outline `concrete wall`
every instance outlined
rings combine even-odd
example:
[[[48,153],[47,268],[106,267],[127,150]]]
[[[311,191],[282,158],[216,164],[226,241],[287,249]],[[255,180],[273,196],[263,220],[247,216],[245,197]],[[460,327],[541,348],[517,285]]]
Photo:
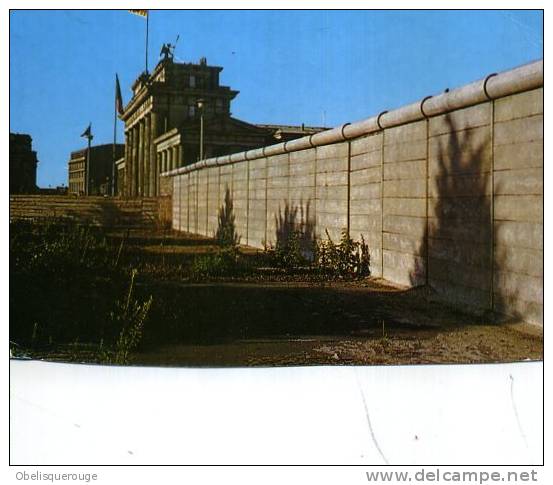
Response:
[[[37,195],[10,195],[10,221],[21,220],[32,220],[36,221],[47,220],[52,218],[70,220],[82,224],[96,225],[111,228],[161,228],[171,223],[170,197],[131,199],[124,199],[94,196],[84,197]]]
[[[408,285],[429,284],[448,301],[480,309],[491,309],[543,325],[543,65],[541,61],[498,74],[440,95],[359,122],[293,141],[233,155],[205,160],[164,175],[174,183],[173,225],[175,229],[213,236],[217,227],[217,214],[228,189],[233,202],[236,225],[242,243],[256,247],[274,244],[285,223],[300,227],[311,237],[325,238],[327,232],[336,241],[344,228],[357,240],[363,235],[370,248],[372,273],[393,282]]]

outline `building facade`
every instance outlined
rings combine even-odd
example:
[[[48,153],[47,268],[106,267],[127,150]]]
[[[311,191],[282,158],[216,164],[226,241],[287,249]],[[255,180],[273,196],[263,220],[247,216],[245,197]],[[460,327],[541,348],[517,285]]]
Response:
[[[319,127],[268,125],[255,125],[231,117],[231,102],[239,92],[219,84],[222,67],[208,65],[204,57],[197,63],[175,63],[169,55],[159,62],[151,74],[143,73],[132,85],[133,96],[120,115],[125,124],[125,145],[124,162],[118,162],[120,177],[123,170],[125,180],[123,194],[130,197],[155,196],[159,194],[160,173],[193,163],[200,159],[239,152],[297,138],[324,130]]]
[[[68,162],[68,190],[70,194],[81,195],[111,195],[111,181],[113,172],[114,156],[114,144],[103,144],[105,145],[92,146],[90,150],[89,165],[88,188],[87,193],[87,158],[88,148],[83,149],[71,152],[70,158]],[[115,159],[120,158],[123,154],[125,148],[123,144],[115,144]]]
[[[37,189],[36,179],[38,162],[36,152],[32,150],[32,139],[30,135],[24,134],[10,133],[9,154],[9,190],[11,194],[22,194],[35,193]]]

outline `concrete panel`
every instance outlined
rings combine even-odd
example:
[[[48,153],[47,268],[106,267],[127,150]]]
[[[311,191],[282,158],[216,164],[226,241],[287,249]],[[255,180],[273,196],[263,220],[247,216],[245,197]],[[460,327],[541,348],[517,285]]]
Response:
[[[310,186],[292,185],[289,189],[289,196],[290,200],[302,199],[303,200],[311,199],[314,200],[316,191],[314,186]]]
[[[323,173],[317,175],[316,183],[317,187],[343,187],[347,186],[348,182],[348,172],[330,172],[328,173]]]
[[[431,137],[478,127],[490,125],[491,113],[491,103],[484,103],[482,104],[457,110],[447,114],[429,118],[429,136]]]
[[[543,196],[539,195],[524,196],[520,195],[499,195],[495,197],[494,208],[494,219],[497,221],[505,220],[506,221],[512,221],[543,222]]]
[[[491,196],[478,196],[474,197],[451,197],[429,198],[429,217],[433,218],[437,218],[443,221],[453,219],[462,220],[481,221],[486,224],[490,221],[491,213]]]
[[[287,188],[289,184],[289,179],[288,177],[276,176],[268,176],[267,181],[267,187],[270,188]]]
[[[256,158],[258,159],[251,160],[249,161],[250,165],[250,171],[254,172],[253,171],[266,168],[266,164],[267,160],[266,158]]]
[[[179,231],[181,230],[180,224],[181,226],[181,202],[179,197],[179,193],[181,186],[181,177],[174,177],[172,181],[173,183],[172,211],[173,214],[172,219],[172,229]]]
[[[265,186],[267,181],[263,180],[259,180],[257,181],[250,181],[249,193],[249,197],[252,201],[254,199],[265,200],[266,187]]]
[[[178,198],[178,203],[180,207],[180,210],[178,223],[180,231],[188,231],[188,214],[189,210],[188,203],[188,184],[189,174],[180,176],[180,190],[175,193]]]
[[[381,182],[381,167],[372,167],[355,171],[350,173],[350,182],[352,186],[363,185],[369,183]]]
[[[348,168],[348,161],[347,156],[339,159],[325,159],[317,160],[317,176],[326,174],[327,173],[334,173],[347,172]]]
[[[429,278],[453,285],[481,290],[486,296],[485,305],[487,308],[490,295],[491,275],[489,267],[475,267],[449,260],[440,259],[433,257],[429,257]]]
[[[458,219],[453,219],[445,220],[434,218],[429,218],[429,236],[438,239],[451,239],[461,241],[477,242],[485,244],[489,244],[491,240],[491,224],[486,221],[477,221]]]
[[[350,228],[353,238],[353,234],[363,234],[366,240],[371,242],[371,245],[381,246],[381,223],[380,216],[376,217],[366,214],[352,214],[350,217]]]
[[[383,247],[386,250],[414,255],[424,256],[426,251],[424,241],[419,238],[408,235],[387,233],[385,232],[382,237]]]
[[[323,200],[327,199],[334,200],[342,200],[346,201],[348,197],[348,188],[345,184],[341,186],[318,186],[316,190],[316,194],[317,200]]]
[[[198,234],[198,230],[197,195],[197,172],[193,172],[190,174],[189,183],[189,230],[191,233]]]
[[[514,316],[516,320],[521,319],[527,322],[543,326],[543,304],[522,300],[517,297],[507,296],[494,293],[494,309],[496,312]]]
[[[411,286],[416,286],[424,283],[425,279],[424,258],[408,254],[391,251],[383,249],[383,260],[384,264],[383,277],[392,282],[399,284]]]
[[[422,198],[384,198],[383,203],[384,212],[385,216],[390,215],[398,215],[420,217],[426,217],[426,199]],[[379,200],[377,205],[380,205]]]
[[[351,197],[352,200],[367,199],[376,199],[380,200],[381,196],[381,183],[372,183],[364,185],[352,186],[351,189],[352,193],[355,192]]]
[[[208,182],[206,195],[207,197],[207,220],[206,233],[209,237],[214,235],[218,225],[218,217],[217,219],[219,200],[218,188],[219,180],[218,167],[212,167],[207,170],[208,175],[207,182]]]
[[[401,180],[424,179],[426,176],[426,160],[419,160],[417,161],[407,161],[396,163],[389,163],[384,165],[384,180]]]
[[[381,217],[379,213],[375,213],[371,214],[352,214],[350,217],[350,226],[351,228],[361,232],[371,239],[373,242],[378,241],[378,246],[380,246],[381,236]]]
[[[335,144],[317,147],[316,150],[316,156],[318,161],[322,161],[323,159],[327,159],[340,160],[347,159],[348,155],[348,151],[349,147],[347,142],[343,142],[341,143]]]
[[[289,156],[290,164],[294,164],[299,165],[307,163],[312,162],[316,159],[317,155],[316,148],[302,150],[290,152]]]
[[[543,195],[543,169],[539,168],[533,168],[529,169],[496,171],[494,175],[494,194],[499,195]]]
[[[379,134],[370,135],[362,137],[351,141],[351,153],[352,157],[358,155],[377,151],[378,153],[381,149],[382,141],[382,133],[377,133]]]
[[[495,146],[516,143],[520,143],[544,139],[543,138],[543,115],[535,115],[531,117],[522,118],[504,122],[499,122],[494,125],[494,142]]]
[[[247,162],[242,162],[234,164],[233,178],[235,183],[238,181],[243,181],[247,180],[248,176],[248,171]],[[199,170],[200,173],[204,172],[204,170]]]
[[[495,237],[496,245],[501,246],[509,246],[513,248],[524,248],[538,250],[543,250],[543,225],[538,223],[506,221],[495,222]]]
[[[464,132],[438,136],[433,137],[429,139],[429,155],[428,168],[430,177],[458,174],[469,174],[481,172],[489,172],[491,169],[491,133],[489,127],[483,127],[469,130]]]
[[[359,199],[355,200],[350,200],[350,220],[352,215],[369,214],[378,214],[380,217],[381,207],[381,201],[378,199]]]
[[[290,163],[289,172],[292,178],[296,176],[305,175],[310,175],[312,179],[314,179],[314,175],[316,171],[316,165],[315,160],[312,160],[299,163]]]
[[[426,159],[426,154],[427,146],[426,139],[418,141],[411,141],[403,143],[396,143],[384,146],[384,156],[383,160],[385,165],[391,163],[413,160],[421,160]]]
[[[490,297],[489,290],[485,291],[480,289],[465,286],[451,282],[439,280],[430,276],[429,281],[430,286],[434,288],[437,292],[439,297],[450,303],[456,304],[466,309],[479,310],[484,311],[489,307]]]
[[[426,137],[426,120],[416,122],[407,124],[396,127],[386,129],[384,135],[384,145],[386,146],[398,143],[413,142],[411,141],[424,140]]]
[[[347,200],[338,200],[322,199],[317,201],[316,207],[317,209],[317,213],[342,213],[346,216],[347,208]]]
[[[501,98],[495,101],[495,121],[498,122],[506,121],[514,119],[527,117],[538,114],[543,114],[543,88],[538,89]]]
[[[515,297],[521,300],[543,304],[543,282],[542,278],[538,278],[531,276],[509,272],[497,271],[494,274],[494,290],[498,295]]]
[[[267,191],[267,200],[276,201],[280,202],[288,199],[288,188],[286,187],[276,187],[276,188],[268,186]]]
[[[289,180],[290,188],[295,187],[314,187],[315,178],[311,173],[306,175],[299,175],[291,176]],[[340,178],[340,181],[344,180]]]
[[[375,277],[379,277],[384,278],[381,263],[382,259],[382,253],[380,248],[373,247],[369,247],[370,263],[370,272],[371,276]]]
[[[275,155],[268,157],[267,158],[267,166],[273,168],[271,167],[276,167],[284,165],[287,166],[288,164],[289,158],[289,154],[282,154],[280,155]]]
[[[458,264],[460,268],[466,267],[471,269],[467,271],[472,271],[478,268],[482,268],[488,273],[491,269],[491,243],[480,243],[465,241],[460,241],[439,239],[429,238],[428,244],[429,248],[429,256],[435,259],[443,261],[447,261]]]
[[[316,218],[316,223],[319,228],[320,229],[324,230],[324,228],[334,228],[339,230],[346,229],[347,225],[347,218],[345,214],[332,212],[324,212],[317,209]]]
[[[518,248],[513,248],[509,246],[495,245],[494,266],[496,270],[503,271],[508,271],[535,277],[542,278],[544,273],[543,268],[543,251],[537,250]]]
[[[537,140],[531,142],[517,143],[501,145],[494,148],[494,169],[499,170],[543,167],[543,140]]]
[[[252,167],[250,170],[250,181],[261,180],[265,180],[266,178],[266,168],[264,167]]]
[[[435,177],[429,184],[429,197],[435,197],[474,196],[479,197],[487,195],[491,195],[491,177],[487,174],[475,174],[473,175],[455,175],[443,177]]]
[[[351,157],[350,167],[352,171],[354,171],[372,167],[380,167],[382,163],[382,156],[381,151],[377,151],[354,156]]]
[[[398,234],[407,234],[422,240],[424,237],[426,229],[426,219],[419,217],[412,217],[404,216],[388,215],[384,218],[383,225],[384,223],[383,231]]]
[[[420,198],[426,196],[426,180],[416,179],[418,180],[408,180],[386,181],[384,183],[384,197],[393,197],[398,198],[402,197],[413,198]]]
[[[375,199],[380,200],[380,191],[378,190],[375,191],[375,187],[379,190],[380,183],[376,184],[356,185],[350,188],[350,199],[358,201],[371,200]],[[347,190],[346,192],[346,199],[347,197]]]

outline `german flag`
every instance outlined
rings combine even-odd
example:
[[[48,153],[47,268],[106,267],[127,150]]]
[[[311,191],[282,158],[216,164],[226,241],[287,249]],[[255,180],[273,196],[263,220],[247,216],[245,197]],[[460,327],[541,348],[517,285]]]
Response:
[[[115,95],[115,103],[116,109],[119,114],[122,114],[124,111],[123,102],[122,98],[120,85],[117,73],[116,74]]]
[[[128,9],[129,12],[139,16],[147,18],[148,16],[148,10],[140,9]]]

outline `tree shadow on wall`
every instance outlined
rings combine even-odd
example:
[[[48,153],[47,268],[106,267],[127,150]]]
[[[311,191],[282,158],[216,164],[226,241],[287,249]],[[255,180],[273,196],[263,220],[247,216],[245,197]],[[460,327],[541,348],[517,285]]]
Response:
[[[456,126],[450,114],[443,117],[448,132],[438,140],[435,163],[429,155],[429,166],[436,165],[437,172],[429,183],[429,220],[417,253],[421,256],[410,275],[410,281],[413,286],[422,285],[427,281],[440,297],[478,313],[494,310],[501,313],[505,307],[502,298],[497,292],[492,296],[492,286],[493,268],[501,267],[504,256],[493,253],[494,241],[491,200],[491,169],[490,138],[488,132],[480,138],[478,129],[469,129]],[[496,221],[495,232],[499,228]]]
[[[276,242],[276,250],[288,253],[298,252],[302,257],[309,261],[313,259],[313,255],[315,240],[315,221],[310,212],[310,199],[305,204],[301,199],[299,205],[295,205],[285,202],[284,211],[279,207],[278,214],[275,214]]]
[[[234,209],[233,208],[233,203],[229,188],[226,187],[224,204],[219,208],[218,215],[218,226],[215,235],[215,239],[220,246],[229,247],[237,246],[240,242],[241,237],[236,230]]]

